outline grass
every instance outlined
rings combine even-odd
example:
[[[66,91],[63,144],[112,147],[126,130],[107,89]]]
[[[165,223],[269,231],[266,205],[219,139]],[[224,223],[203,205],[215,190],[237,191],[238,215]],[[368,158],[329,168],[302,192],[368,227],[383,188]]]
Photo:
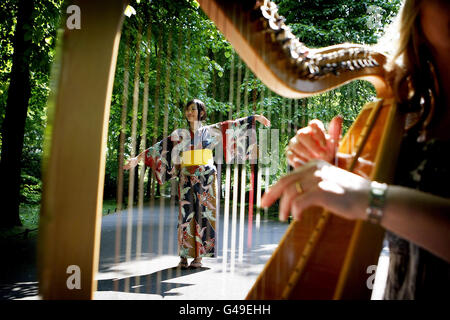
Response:
[[[30,237],[34,237],[37,235],[37,231],[39,224],[39,218],[40,204],[21,204],[19,208],[19,215],[21,220],[22,226],[16,226],[12,228],[5,229],[0,230],[0,239],[14,238],[21,237],[25,238]]]
[[[103,201],[103,205],[102,214],[103,216],[108,214],[113,213],[115,212],[117,205],[115,204],[117,204],[115,199],[109,199]]]
[[[0,239],[20,237],[22,236],[25,237],[35,237],[37,234],[37,230],[39,227],[40,204],[26,204],[22,203],[19,208],[19,214],[22,226],[17,226],[3,230],[0,230]],[[116,206],[116,200],[105,200],[103,204],[102,215],[107,215],[109,209],[109,213],[114,213]]]

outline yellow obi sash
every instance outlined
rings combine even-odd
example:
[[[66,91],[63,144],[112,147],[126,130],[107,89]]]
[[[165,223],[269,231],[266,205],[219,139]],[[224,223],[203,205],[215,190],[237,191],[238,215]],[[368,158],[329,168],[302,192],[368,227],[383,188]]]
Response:
[[[212,150],[210,149],[199,149],[195,150],[185,151],[182,154],[182,165],[183,167],[190,166],[194,166],[211,164],[213,163],[213,159]]]

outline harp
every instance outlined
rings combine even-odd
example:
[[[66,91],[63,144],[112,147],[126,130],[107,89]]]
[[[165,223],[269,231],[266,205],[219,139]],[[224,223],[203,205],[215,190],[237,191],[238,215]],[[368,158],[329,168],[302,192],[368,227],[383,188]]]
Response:
[[[51,111],[46,136],[47,140],[43,166],[44,187],[38,248],[40,292],[44,299],[65,298],[92,298],[96,287],[93,275],[98,268],[101,207],[107,124],[112,86],[124,9],[127,0],[77,0],[72,3],[81,7],[83,21],[81,30],[65,31],[56,94],[50,99]],[[365,107],[341,145],[342,150],[352,149],[353,139],[359,140],[355,160],[361,155],[377,164],[368,174],[372,179],[389,182],[402,127],[400,117],[392,100],[389,87],[384,80],[384,56],[360,45],[343,45],[314,50],[308,49],[293,37],[277,13],[275,4],[269,1],[219,1],[199,0],[201,7],[216,24],[250,68],[273,91],[285,97],[294,98],[306,97],[332,89],[355,79],[364,79],[373,83],[381,100]],[[315,207],[301,223],[293,223],[248,295],[248,299],[272,299],[289,298],[324,299],[367,298],[369,292],[366,286],[366,267],[376,263],[383,234],[382,229],[360,222],[351,222],[340,219]],[[81,270],[80,290],[72,290],[65,284],[73,264]],[[94,74],[89,72],[90,67],[98,71]]]
[[[204,10],[217,25],[251,69],[269,87],[282,96],[298,98],[317,94],[356,79],[363,79],[371,82],[375,87],[380,100],[366,105],[341,143],[339,151],[352,154],[353,160],[347,169],[351,171],[362,172],[373,180],[388,182],[393,175],[394,165],[402,130],[402,121],[391,96],[391,91],[385,79],[384,65],[387,57],[364,46],[346,44],[317,49],[309,49],[296,38],[285,24],[283,17],[279,16],[277,6],[271,1],[211,1],[199,1]],[[339,218],[319,208],[312,208],[303,214],[301,222],[292,223],[276,250],[248,294],[246,299],[370,299],[370,292],[366,283],[368,276],[366,271],[369,266],[376,265],[384,233],[381,228],[362,221],[354,222]],[[374,163],[371,169],[358,168],[359,156]]]

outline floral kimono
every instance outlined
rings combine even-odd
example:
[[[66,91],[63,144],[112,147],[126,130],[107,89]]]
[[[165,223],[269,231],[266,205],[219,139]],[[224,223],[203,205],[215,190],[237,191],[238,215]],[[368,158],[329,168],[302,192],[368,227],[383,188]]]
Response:
[[[178,190],[179,202],[178,228],[178,252],[180,257],[188,258],[207,257],[214,257],[216,233],[215,227],[216,213],[216,168],[213,160],[217,163],[228,163],[255,159],[256,134],[254,130],[255,116],[250,116],[236,120],[231,120],[207,126],[201,126],[194,134],[191,130],[183,129],[177,129],[168,137],[157,143],[145,151],[145,165],[154,169],[155,175],[160,184],[165,183],[168,179],[179,178]],[[195,154],[199,159],[192,161],[185,160]],[[215,155],[212,159],[212,150],[215,150]]]

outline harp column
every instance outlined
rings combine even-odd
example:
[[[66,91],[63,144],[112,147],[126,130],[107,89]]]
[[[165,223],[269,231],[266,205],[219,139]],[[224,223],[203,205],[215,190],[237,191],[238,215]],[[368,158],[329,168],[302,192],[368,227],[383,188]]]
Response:
[[[113,81],[121,29],[126,0],[80,0],[69,3],[79,7],[81,22],[80,29],[66,29],[62,40],[60,64],[56,66],[58,70],[58,77],[52,80],[57,84],[48,105],[49,120],[46,132],[46,140],[43,165],[43,196],[42,200],[38,252],[38,267],[41,297],[45,299],[92,299],[96,287],[95,274],[98,268],[98,263],[107,132]]]

